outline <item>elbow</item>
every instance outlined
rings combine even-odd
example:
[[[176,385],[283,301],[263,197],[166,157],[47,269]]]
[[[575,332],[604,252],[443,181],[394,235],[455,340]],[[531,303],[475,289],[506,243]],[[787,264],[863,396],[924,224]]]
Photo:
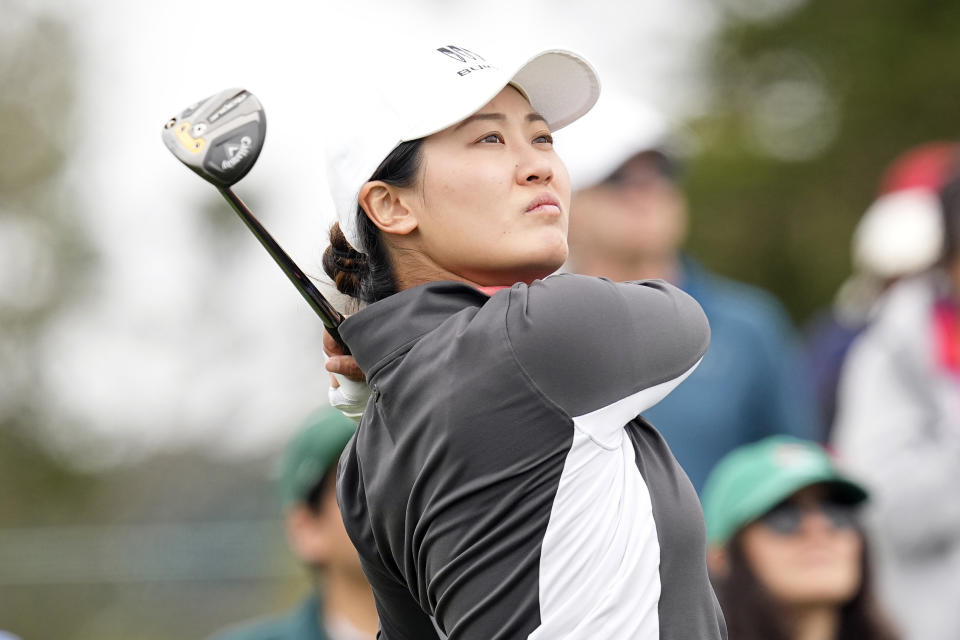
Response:
[[[682,297],[677,301],[677,317],[678,339],[680,343],[680,351],[689,355],[689,360],[691,364],[699,362],[705,354],[710,344],[711,331],[709,321],[701,305],[687,293],[679,292]]]

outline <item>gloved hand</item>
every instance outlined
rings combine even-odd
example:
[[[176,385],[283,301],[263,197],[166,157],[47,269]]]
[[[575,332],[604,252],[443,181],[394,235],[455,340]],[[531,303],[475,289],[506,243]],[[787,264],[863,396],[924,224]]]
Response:
[[[325,331],[323,338],[323,347],[325,359],[325,369],[331,373],[331,382],[328,394],[329,404],[355,422],[359,422],[371,392],[366,382],[365,375],[352,356],[344,354],[343,348]]]

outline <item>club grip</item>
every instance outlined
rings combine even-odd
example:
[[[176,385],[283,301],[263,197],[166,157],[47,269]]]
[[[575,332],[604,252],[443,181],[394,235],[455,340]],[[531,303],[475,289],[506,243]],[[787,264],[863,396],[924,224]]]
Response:
[[[349,356],[350,350],[340,335],[338,329],[345,317],[334,308],[261,224],[237,195],[228,187],[216,187],[288,277],[304,298],[321,319],[327,330]]]

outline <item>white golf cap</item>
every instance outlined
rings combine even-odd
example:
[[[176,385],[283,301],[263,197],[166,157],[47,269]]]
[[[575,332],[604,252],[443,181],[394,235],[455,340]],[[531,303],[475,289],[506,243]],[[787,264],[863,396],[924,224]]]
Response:
[[[879,195],[859,220],[852,237],[852,254],[854,266],[859,272],[886,279],[913,274],[929,268],[940,258],[944,243],[944,229],[939,192],[955,174],[960,156],[960,145],[952,141],[931,141],[909,148],[896,157],[885,169],[880,181]]]
[[[624,93],[605,87],[604,93],[590,113],[555,138],[555,145],[557,152],[566,164],[571,178],[571,186],[575,191],[595,186],[604,180],[629,159],[642,152],[656,150],[667,144],[672,131],[667,119],[650,105]]]
[[[402,142],[418,139],[440,131],[461,121],[479,110],[510,83],[521,90],[554,131],[574,121],[588,111],[598,99],[600,87],[596,71],[585,59],[573,52],[557,49],[546,50],[513,62],[499,60],[482,52],[455,45],[436,44],[398,52],[392,50],[388,60],[382,60],[378,69],[354,70],[353,80],[364,84],[344,94],[350,97],[350,127],[339,123],[326,139],[328,182],[341,229],[352,247],[364,251],[357,229],[358,192],[393,149]]]
[[[857,270],[882,278],[893,278],[917,273],[932,266],[940,256],[943,243],[943,224],[939,198],[934,191],[924,188],[910,188],[882,195],[870,206],[858,222],[852,237],[852,252],[854,265]]]

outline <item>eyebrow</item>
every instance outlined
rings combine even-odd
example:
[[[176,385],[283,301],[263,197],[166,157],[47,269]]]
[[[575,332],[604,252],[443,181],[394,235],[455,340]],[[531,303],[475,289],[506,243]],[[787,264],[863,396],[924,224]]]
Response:
[[[477,121],[502,121],[506,120],[506,116],[501,113],[478,113],[467,118],[457,125],[454,130],[458,130],[472,122]],[[546,119],[540,114],[536,112],[529,112],[525,118],[525,122],[540,122],[547,123]]]

